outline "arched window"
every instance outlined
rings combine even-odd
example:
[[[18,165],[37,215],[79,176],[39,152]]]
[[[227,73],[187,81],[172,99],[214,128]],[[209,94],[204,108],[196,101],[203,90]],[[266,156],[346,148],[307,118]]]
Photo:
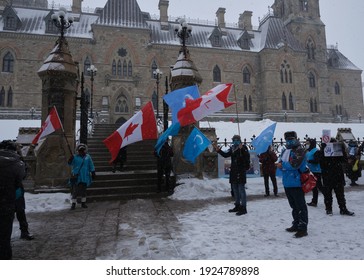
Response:
[[[248,68],[249,67],[244,67],[243,72],[243,83],[246,84],[250,84],[251,73],[250,72]]]
[[[114,61],[113,59],[112,66],[112,75],[115,76],[116,76],[117,72],[115,59]]]
[[[12,107],[13,99],[13,92],[11,87],[10,86],[7,96],[7,107]]]
[[[154,60],[151,67],[151,78],[154,79],[154,73],[158,68],[158,66],[156,62]]]
[[[285,93],[283,92],[282,96],[281,100],[282,98],[282,110],[287,110],[287,101]]]
[[[292,77],[292,72],[290,68],[290,65],[286,62],[288,61],[284,61],[281,65],[280,73],[280,77],[281,83],[292,83],[293,78]]]
[[[83,70],[84,72],[84,76],[90,76],[90,74],[87,69],[89,69],[91,65],[91,62],[89,58],[87,56],[84,62]]]
[[[247,98],[245,94],[244,96],[243,105],[244,107],[244,111],[248,111],[248,107]]]
[[[337,81],[335,84],[335,93],[336,95],[340,95],[341,92],[340,88],[340,86]]]
[[[122,75],[122,65],[120,60],[118,60],[117,67],[117,76],[121,77]]]
[[[300,0],[300,7],[301,11],[307,12],[308,10],[308,1],[306,0]]]
[[[220,69],[216,64],[213,70],[213,81],[216,82],[221,82],[221,73]]]
[[[315,88],[316,86],[316,80],[315,76],[311,71],[308,76],[309,81],[309,85],[311,88]]]
[[[9,52],[7,52],[3,58],[2,72],[6,72],[13,73],[14,69],[14,59],[13,55]]]
[[[307,53],[308,59],[313,60],[315,59],[315,45],[312,39],[310,38],[307,43],[306,45],[307,51]]]
[[[132,76],[133,68],[132,63],[129,59],[128,66],[128,77],[131,77]]]
[[[314,100],[314,112],[317,113],[318,111],[318,107],[316,97]]]
[[[317,102],[316,98],[310,98],[310,112],[315,113],[317,113],[318,109],[317,106]]]
[[[127,71],[127,63],[124,59],[123,64],[123,76],[124,78],[127,77],[128,72]]]
[[[128,113],[129,111],[129,109],[126,97],[123,95],[117,99],[115,107],[115,113]]]
[[[289,95],[289,110],[294,110],[294,106],[293,97],[291,93]]]
[[[3,86],[0,92],[0,105],[1,107],[5,106],[5,90]]]
[[[249,97],[249,111],[253,111],[252,106],[252,99],[250,95]]]

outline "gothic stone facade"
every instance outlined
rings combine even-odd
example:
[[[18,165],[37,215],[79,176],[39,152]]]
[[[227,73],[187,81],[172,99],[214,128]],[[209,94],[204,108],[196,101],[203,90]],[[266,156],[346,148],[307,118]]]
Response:
[[[229,27],[224,20],[225,8],[219,8],[216,13],[217,21],[216,25],[189,23],[193,29],[187,44],[191,57],[203,80],[199,91],[203,93],[220,83],[235,83],[230,99],[236,98],[240,119],[258,120],[264,118],[280,121],[318,121],[357,120],[359,114],[363,115],[363,105],[361,71],[335,47],[327,47],[324,23],[320,20],[319,0],[275,0],[272,6],[273,10],[262,19],[258,28],[253,28],[251,22],[252,13],[245,10],[234,27]],[[74,62],[79,64],[80,72],[84,72],[86,94],[91,97],[91,81],[86,69],[95,64],[98,71],[93,84],[93,111],[98,113],[100,121],[115,123],[128,119],[142,106],[152,99],[155,105],[159,92],[159,109],[163,108],[161,97],[166,91],[165,78],[169,78],[171,66],[175,65],[181,42],[174,32],[179,23],[168,16],[168,0],[159,0],[160,19],[152,19],[148,13],[141,11],[136,0],[108,0],[103,8],[96,9],[95,13],[82,13],[81,0],[75,0],[68,13],[74,17],[74,24],[65,33]],[[12,112],[26,112],[29,116],[29,108],[41,109],[41,82],[37,72],[54,46],[58,31],[51,22],[51,15],[55,12],[45,7],[42,1],[37,6],[25,5],[26,1],[13,1],[12,6],[6,5],[7,1],[0,0],[0,59],[2,70],[0,76],[0,117],[7,117]],[[215,119],[229,119],[235,116],[236,108],[232,107],[220,114],[214,115]],[[158,89],[153,73],[158,67],[163,73]]]

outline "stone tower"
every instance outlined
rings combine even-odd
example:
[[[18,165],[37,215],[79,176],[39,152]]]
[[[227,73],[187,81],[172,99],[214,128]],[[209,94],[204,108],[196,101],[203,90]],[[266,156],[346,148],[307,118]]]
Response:
[[[319,110],[328,117],[332,109],[329,104],[331,103],[330,95],[326,93],[329,91],[328,77],[329,79],[329,73],[327,65],[327,46],[325,26],[320,17],[320,13],[319,0],[275,0],[273,5],[274,15],[281,18],[287,28],[300,44],[302,48],[306,50],[306,61],[304,69],[307,80],[314,79],[315,86],[309,88],[307,99],[310,98],[317,101],[319,105]]]

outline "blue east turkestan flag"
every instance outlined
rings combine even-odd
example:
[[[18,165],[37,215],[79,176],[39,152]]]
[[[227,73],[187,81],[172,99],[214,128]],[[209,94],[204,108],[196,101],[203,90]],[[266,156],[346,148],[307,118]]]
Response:
[[[174,136],[178,135],[180,129],[180,125],[179,122],[175,122],[177,123],[174,123],[170,126],[168,128],[162,135],[160,135],[155,146],[155,149],[158,154],[159,154],[160,150],[165,142],[168,138],[170,136]]]
[[[183,150],[183,157],[188,161],[194,164],[196,159],[211,143],[211,142],[199,129],[195,128],[194,128],[187,139]]]
[[[163,98],[168,105],[171,110],[172,114],[172,123],[174,123],[178,122],[177,114],[179,110],[180,110],[186,106],[186,104],[185,100],[188,99],[196,99],[200,97],[200,94],[197,85],[192,85],[194,86],[191,86],[175,90],[165,95],[164,96]]]
[[[263,130],[252,142],[253,147],[254,147],[257,154],[261,154],[267,151],[268,148],[272,143],[276,126],[276,123],[273,123],[273,124]]]

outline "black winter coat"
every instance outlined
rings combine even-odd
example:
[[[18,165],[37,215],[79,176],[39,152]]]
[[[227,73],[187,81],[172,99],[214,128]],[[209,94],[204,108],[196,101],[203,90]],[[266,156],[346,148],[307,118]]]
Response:
[[[15,152],[7,150],[0,150],[0,214],[8,214],[15,211],[15,193],[17,188],[22,186],[22,181],[25,176],[25,165],[18,154]]]
[[[333,187],[341,185],[341,186],[345,186],[345,178],[343,166],[346,162],[346,154],[344,151],[344,156],[334,157],[325,157],[324,154],[323,148],[321,152],[320,150],[320,162],[321,172],[324,184],[325,185]]]
[[[250,155],[248,150],[246,146],[244,144],[241,149],[237,148],[235,150],[232,146],[228,151],[225,152],[221,150],[220,149],[218,153],[222,156],[226,158],[231,156],[231,163],[229,181],[232,184],[246,184],[246,171],[250,169]]]

